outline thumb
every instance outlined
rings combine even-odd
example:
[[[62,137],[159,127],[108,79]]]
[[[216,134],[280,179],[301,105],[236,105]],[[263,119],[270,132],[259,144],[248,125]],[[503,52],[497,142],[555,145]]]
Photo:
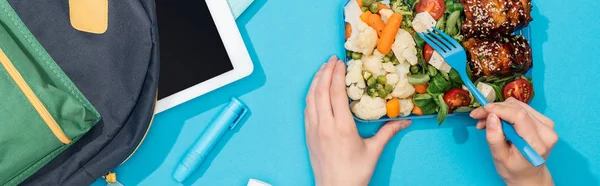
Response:
[[[504,134],[502,130],[502,126],[499,117],[494,114],[489,114],[486,120],[486,138],[490,147],[490,150],[494,159],[494,160],[501,161],[505,159],[509,156],[509,150],[510,146],[506,141]]]
[[[378,151],[380,153],[388,142],[400,131],[410,126],[411,122],[410,120],[400,120],[398,121],[391,121],[387,123],[382,127],[380,129],[374,136],[368,139],[366,139],[367,144]]]

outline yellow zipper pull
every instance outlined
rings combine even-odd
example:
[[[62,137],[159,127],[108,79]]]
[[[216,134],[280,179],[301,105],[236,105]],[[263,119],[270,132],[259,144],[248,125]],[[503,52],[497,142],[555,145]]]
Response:
[[[112,172],[110,172],[105,176],[102,177],[106,180],[107,184],[107,186],[123,186],[122,184],[118,182],[116,177],[116,173]]]

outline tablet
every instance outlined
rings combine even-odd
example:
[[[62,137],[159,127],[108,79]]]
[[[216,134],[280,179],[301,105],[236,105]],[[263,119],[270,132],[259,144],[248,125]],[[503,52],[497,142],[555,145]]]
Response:
[[[253,65],[226,0],[219,0],[156,0],[160,54],[160,74],[158,96],[158,102],[156,108],[156,114],[161,112],[249,75],[253,72]]]

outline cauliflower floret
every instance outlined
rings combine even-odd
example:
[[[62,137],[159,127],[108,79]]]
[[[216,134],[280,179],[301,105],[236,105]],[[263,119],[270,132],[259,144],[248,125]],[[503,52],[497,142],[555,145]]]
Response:
[[[396,35],[395,41],[392,46],[392,50],[398,60],[398,61],[402,62],[406,60],[407,61],[412,65],[415,65],[417,62],[417,56],[416,43],[415,43],[413,38],[410,33],[402,29],[400,29]]]
[[[346,91],[349,98],[353,100],[360,100],[362,97],[365,91],[364,91],[365,89],[363,88],[359,88],[359,87],[355,85],[352,85],[348,87]]]
[[[402,79],[402,78],[406,79],[406,78],[410,72],[410,64],[405,62],[401,62],[400,64],[396,66],[397,70],[396,71],[396,75],[397,73],[398,77]]]
[[[412,65],[416,65],[418,61],[417,55],[417,51],[415,47],[416,46],[410,46],[404,50],[402,54],[403,57]]]
[[[366,95],[363,95],[361,100],[359,101],[353,101],[351,104],[351,111],[359,118],[366,120],[373,120],[378,119],[386,115],[386,104],[385,100],[379,97],[377,97],[373,98],[365,94]]]
[[[409,98],[407,99],[399,99],[400,107],[400,116],[402,117],[410,115],[414,106],[412,99],[413,98]]]
[[[415,91],[414,87],[410,84],[408,82],[407,78],[400,78],[391,94],[393,97],[402,98],[400,99],[406,98],[414,94],[415,92]]]
[[[346,91],[349,98],[353,100],[357,100],[361,99],[362,96],[366,87],[365,81],[363,80],[362,73],[362,61],[360,60],[350,60],[348,63],[348,68],[345,81],[346,86],[349,86]]]
[[[368,71],[372,73],[374,77],[381,75],[385,75],[385,71],[383,69],[381,61],[382,57],[382,56],[377,55],[373,54],[375,55],[365,56],[363,54],[362,62],[363,60],[363,69]]]
[[[396,72],[396,67],[392,64],[394,63],[388,62],[387,63],[383,63],[382,65],[383,69],[387,72],[392,73]]]
[[[385,76],[387,80],[387,84],[394,85],[399,81],[399,76],[397,74],[393,73],[394,74],[388,74]]]
[[[348,60],[348,65],[346,77],[346,86],[356,85],[359,88],[366,88],[366,85],[363,79],[362,74],[362,70],[363,62],[360,60],[350,60],[349,62]]]
[[[376,31],[365,23],[359,19],[362,13],[361,8],[356,1],[351,1],[344,7],[345,21],[351,25],[352,31],[350,38],[346,41],[345,46],[346,49],[351,51],[360,52],[366,55],[370,55],[377,44],[378,37]]]
[[[363,22],[355,22],[354,24],[350,23],[352,30],[351,36],[349,37],[344,46],[348,50],[362,53],[365,55],[371,55],[378,42],[378,37],[376,31],[365,23]]]
[[[381,9],[379,12],[384,23],[388,23],[387,22],[394,13],[391,9]]]

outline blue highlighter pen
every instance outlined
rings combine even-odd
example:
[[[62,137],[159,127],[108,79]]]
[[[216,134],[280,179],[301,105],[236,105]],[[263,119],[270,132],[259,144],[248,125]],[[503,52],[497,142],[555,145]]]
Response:
[[[186,180],[201,164],[206,156],[220,139],[228,130],[233,130],[248,111],[248,109],[246,105],[234,97],[229,104],[226,105],[207,127],[199,138],[183,157],[177,166],[173,175],[173,176],[177,181],[182,182]]]

